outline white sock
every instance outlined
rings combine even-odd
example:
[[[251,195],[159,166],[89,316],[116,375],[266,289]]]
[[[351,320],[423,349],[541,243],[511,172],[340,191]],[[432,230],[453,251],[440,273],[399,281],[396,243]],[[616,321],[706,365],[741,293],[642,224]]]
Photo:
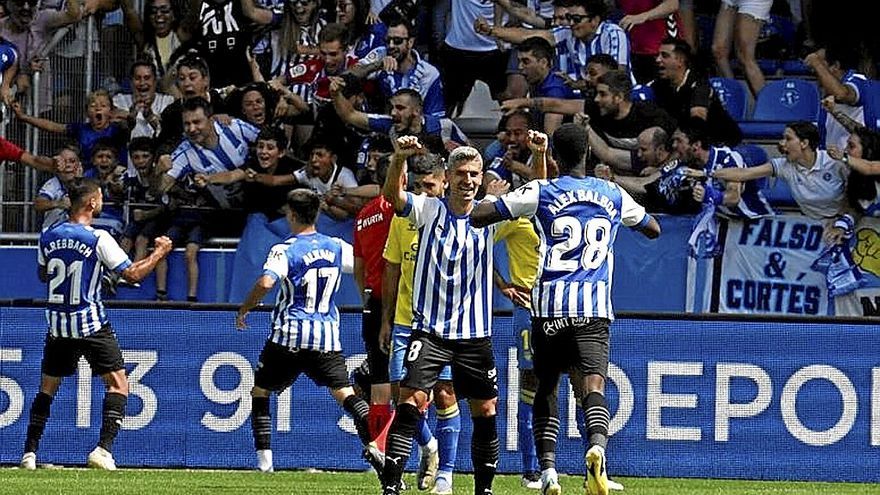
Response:
[[[430,441],[423,448],[430,452],[436,452],[438,449],[438,442],[436,438],[432,437]]]

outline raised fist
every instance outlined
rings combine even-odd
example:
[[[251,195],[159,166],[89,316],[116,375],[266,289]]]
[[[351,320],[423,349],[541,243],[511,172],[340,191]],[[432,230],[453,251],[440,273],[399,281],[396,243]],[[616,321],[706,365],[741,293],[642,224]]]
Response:
[[[397,138],[395,142],[394,141],[395,149],[394,154],[405,159],[418,154],[422,154],[425,152],[425,148],[421,144],[416,136],[402,136]]]
[[[856,237],[857,242],[852,254],[854,261],[860,268],[877,276],[880,276],[880,235],[875,230],[864,228],[857,231]]]
[[[166,256],[172,250],[173,246],[172,240],[166,236],[161,236],[154,239],[155,251],[159,253],[161,257]]]
[[[545,154],[547,150],[548,138],[546,134],[538,131],[533,130],[529,130],[528,133],[529,139],[528,144],[531,151],[535,154]]]

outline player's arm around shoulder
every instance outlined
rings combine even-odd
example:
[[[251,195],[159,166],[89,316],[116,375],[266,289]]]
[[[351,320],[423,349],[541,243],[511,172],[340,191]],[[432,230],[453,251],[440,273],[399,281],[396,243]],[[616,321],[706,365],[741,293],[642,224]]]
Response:
[[[523,217],[532,217],[537,210],[541,184],[546,183],[546,179],[535,179],[506,194],[494,200],[484,200],[475,207],[471,215],[471,225],[477,228],[483,227],[506,220]]]
[[[650,239],[656,239],[661,233],[661,228],[659,223],[656,218],[646,212],[645,208],[634,200],[625,189],[615,184],[621,195],[621,220],[623,224],[640,232],[646,237]]]

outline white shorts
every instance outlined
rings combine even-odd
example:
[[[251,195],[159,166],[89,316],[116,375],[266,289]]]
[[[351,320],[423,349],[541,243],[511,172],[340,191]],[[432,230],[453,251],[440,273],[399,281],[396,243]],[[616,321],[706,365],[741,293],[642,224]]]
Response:
[[[723,5],[735,10],[740,14],[748,15],[758,20],[763,21],[768,21],[773,1],[771,0],[722,0]]]

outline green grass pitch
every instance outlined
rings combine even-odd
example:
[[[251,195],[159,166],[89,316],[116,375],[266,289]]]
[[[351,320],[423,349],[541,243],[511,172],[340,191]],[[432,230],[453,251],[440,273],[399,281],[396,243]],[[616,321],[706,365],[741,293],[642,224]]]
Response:
[[[368,473],[287,471],[270,474],[242,471],[191,470],[150,470],[122,469],[116,472],[104,472],[80,469],[41,469],[31,472],[13,468],[2,468],[0,472],[0,494],[59,494],[142,495],[165,494],[196,495],[244,494],[267,495],[277,494],[294,495],[378,495],[380,491],[374,474]],[[880,494],[880,485],[847,483],[811,483],[681,479],[617,478],[625,485],[625,492],[611,492],[623,495],[765,495],[812,495],[816,494],[853,495]],[[520,487],[518,476],[498,476],[494,486],[496,495],[539,495],[538,491]],[[583,494],[582,478],[562,476],[563,494]],[[455,493],[465,495],[473,493],[472,478],[465,473],[455,477]],[[423,493],[412,488],[403,493],[412,495]],[[414,482],[412,475],[407,474],[406,482]]]

